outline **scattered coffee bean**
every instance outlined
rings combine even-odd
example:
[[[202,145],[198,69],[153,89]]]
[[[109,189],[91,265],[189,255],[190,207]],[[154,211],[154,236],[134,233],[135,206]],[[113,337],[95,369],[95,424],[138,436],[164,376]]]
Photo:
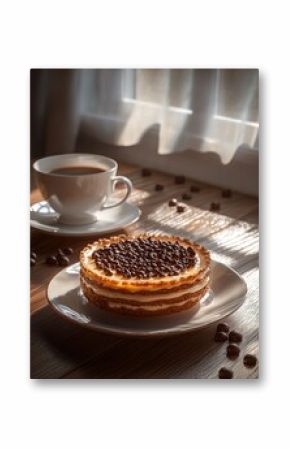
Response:
[[[244,357],[243,361],[245,366],[248,368],[252,368],[256,366],[257,362],[257,357],[254,355],[250,354],[246,354]]]
[[[30,256],[32,258],[36,260],[37,256],[37,255],[35,251],[31,251]]]
[[[226,333],[224,332],[218,331],[220,332],[216,332],[215,337],[216,338],[214,338],[216,342],[224,342],[228,340],[228,337]]]
[[[177,206],[177,199],[173,198],[174,199],[171,199],[168,203],[169,206],[172,207]]]
[[[58,264],[57,257],[55,256],[51,256],[53,255],[49,256],[46,259],[46,264],[50,265],[54,266],[52,265],[56,265]]]
[[[74,250],[70,247],[65,247],[67,248],[63,248],[62,250],[65,255],[69,255],[73,254]]]
[[[182,195],[182,199],[185,200],[191,200],[192,196],[187,193],[185,193]]]
[[[144,178],[145,177],[151,176],[152,173],[151,170],[147,169],[148,168],[143,168],[141,172],[141,174]]]
[[[182,205],[177,205],[177,208],[176,209],[178,213],[182,213],[186,211],[186,207]]]
[[[64,256],[65,254],[63,250],[64,249],[58,248],[57,250],[57,254]]]
[[[197,186],[193,185],[190,187],[190,191],[194,193],[196,193],[200,192],[200,188]]]
[[[212,202],[210,205],[210,210],[213,211],[219,211],[220,209],[220,203]]]
[[[30,258],[30,266],[32,267],[36,265],[36,260],[34,258]]]
[[[186,180],[185,177],[186,176],[180,175],[179,175],[175,177],[175,184],[184,184]]]
[[[219,370],[219,371],[218,375],[220,379],[232,379],[233,377],[233,373],[230,369],[223,367]]]
[[[219,323],[217,326],[217,327],[216,331],[219,332],[223,332],[228,333],[230,328],[228,324],[226,323]]]
[[[229,341],[235,343],[240,343],[242,340],[242,335],[239,333],[235,331],[231,331],[229,334]]]
[[[240,353],[240,349],[238,345],[236,344],[229,344],[227,348],[227,357],[231,359],[234,359],[238,357]]]
[[[164,186],[160,184],[156,184],[155,186],[155,190],[158,191],[162,191],[164,188]]]
[[[67,266],[69,264],[69,260],[68,257],[61,255],[63,254],[58,254],[57,257],[57,261],[60,266]]]
[[[221,194],[223,198],[230,198],[232,195],[232,191],[229,189],[226,189],[222,190]]]

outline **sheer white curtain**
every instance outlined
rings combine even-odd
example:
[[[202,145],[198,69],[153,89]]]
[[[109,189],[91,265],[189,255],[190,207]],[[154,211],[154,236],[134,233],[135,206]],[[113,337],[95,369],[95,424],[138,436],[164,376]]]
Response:
[[[100,139],[108,143],[124,146],[136,144],[148,128],[155,124],[159,124],[159,153],[164,154],[191,149],[202,152],[213,151],[219,154],[224,165],[231,161],[238,147],[244,144],[254,149],[258,134],[258,70],[235,70],[141,69],[138,70],[103,70],[82,72],[81,88],[82,94],[81,116],[84,123],[91,123]]]
[[[159,125],[159,137],[158,150],[159,154],[168,154],[189,149],[201,152],[214,152],[218,154],[223,164],[229,163],[233,158],[238,148],[242,145],[255,149],[258,136],[258,70],[250,69],[98,69],[94,70],[45,70],[41,75],[42,88],[38,79],[38,92],[32,106],[36,104],[39,118],[39,104],[42,104],[44,123],[43,128],[45,153],[73,151],[79,129],[92,129],[99,140],[120,146],[128,146],[138,143],[146,131],[153,125]]]

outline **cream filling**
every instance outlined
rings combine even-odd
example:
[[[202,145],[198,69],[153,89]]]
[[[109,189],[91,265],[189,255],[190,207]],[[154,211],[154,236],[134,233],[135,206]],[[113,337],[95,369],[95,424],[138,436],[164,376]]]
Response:
[[[93,284],[93,283],[82,277],[82,282],[95,293],[101,296],[105,297],[109,299],[118,299],[137,300],[145,303],[149,301],[154,301],[170,299],[175,298],[177,299],[182,296],[189,293],[195,293],[201,290],[208,284],[209,280],[209,275],[201,281],[196,283],[191,287],[181,290],[177,292],[165,293],[161,293],[151,294],[148,298],[148,296],[137,293],[132,294],[109,290],[107,289],[103,289]]]
[[[159,310],[165,310],[171,307],[175,307],[175,304],[163,305],[155,305],[141,307],[136,305],[135,306],[131,305],[123,304],[117,304],[113,302],[109,301],[108,304],[111,308],[116,309],[124,308],[134,310],[154,311]],[[182,306],[185,304],[189,301],[191,301],[188,299],[184,301],[179,303],[178,302],[178,307]]]

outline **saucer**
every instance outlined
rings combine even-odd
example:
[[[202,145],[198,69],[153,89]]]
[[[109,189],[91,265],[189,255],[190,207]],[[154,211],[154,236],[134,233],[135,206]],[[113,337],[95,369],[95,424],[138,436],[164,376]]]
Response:
[[[79,263],[74,264],[60,271],[50,282],[47,291],[47,298],[50,306],[62,317],[83,326],[97,331],[125,336],[145,337],[158,336],[162,337],[190,332],[207,326],[220,320],[236,311],[243,304],[247,290],[247,285],[241,276],[231,268],[224,264],[216,261],[212,261],[210,292],[200,301],[199,305],[190,310],[162,317],[132,317],[103,310],[88,301],[80,290]]]
[[[45,200],[32,205],[30,208],[30,221],[31,227],[50,234],[65,236],[87,236],[103,234],[116,231],[125,227],[137,221],[141,214],[141,210],[136,206],[126,202],[121,205],[114,208],[101,211],[98,214],[98,221],[84,225],[67,225],[58,222],[58,216]]]

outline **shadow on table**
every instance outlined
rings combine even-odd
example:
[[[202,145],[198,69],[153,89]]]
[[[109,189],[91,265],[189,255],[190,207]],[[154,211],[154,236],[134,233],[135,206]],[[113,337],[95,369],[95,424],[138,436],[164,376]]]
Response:
[[[143,339],[129,338],[121,338],[110,335],[101,334],[75,325],[57,316],[50,308],[46,307],[32,316],[31,321],[31,379],[173,379],[196,379],[215,378],[217,374],[217,360],[220,356],[224,359],[224,348],[214,342],[213,336],[215,331],[215,326],[211,326],[201,331],[176,337]]]

